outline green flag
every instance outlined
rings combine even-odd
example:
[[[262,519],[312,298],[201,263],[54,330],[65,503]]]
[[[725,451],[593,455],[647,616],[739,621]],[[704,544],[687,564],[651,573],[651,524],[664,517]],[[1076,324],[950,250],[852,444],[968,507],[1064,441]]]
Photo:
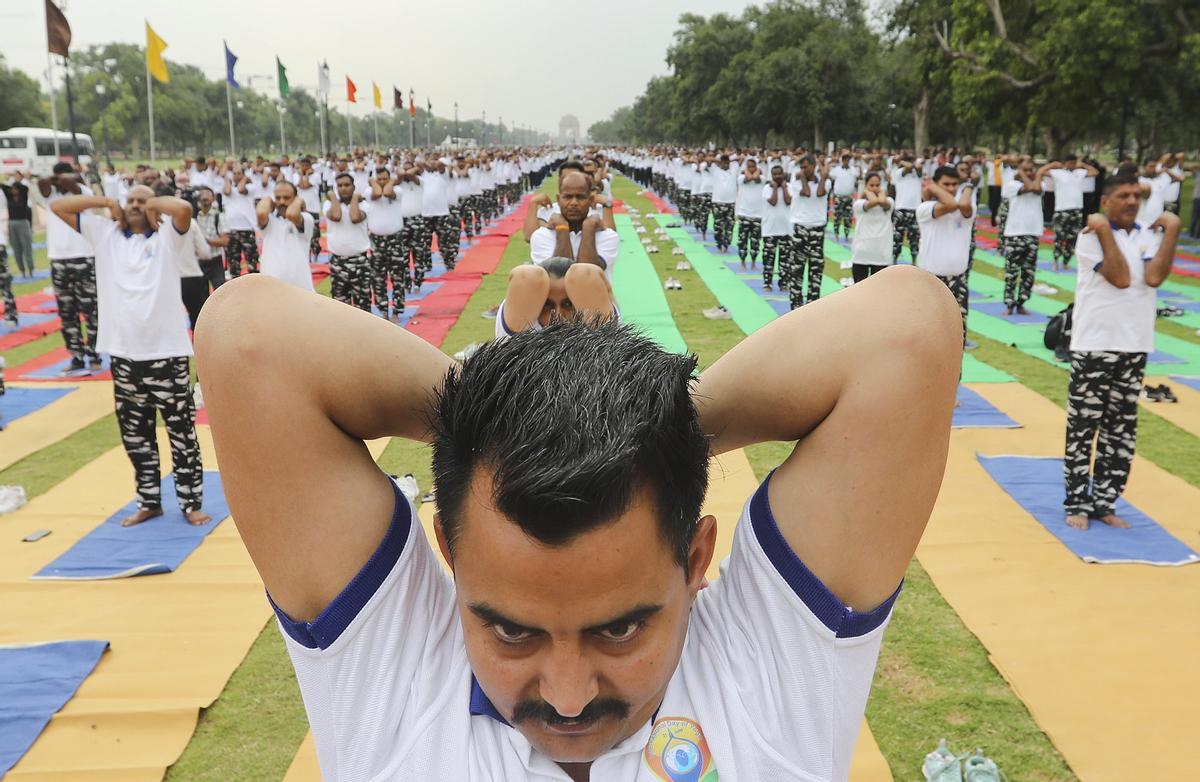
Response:
[[[283,65],[277,55],[276,60],[277,65],[279,94],[281,98],[286,98],[290,91],[285,67]]]

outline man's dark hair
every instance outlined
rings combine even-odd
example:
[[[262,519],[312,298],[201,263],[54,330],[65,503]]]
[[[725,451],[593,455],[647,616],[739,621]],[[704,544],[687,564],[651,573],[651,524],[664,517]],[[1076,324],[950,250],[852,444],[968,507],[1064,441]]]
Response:
[[[1069,162],[1078,161],[1078,156],[1073,153],[1064,156],[1064,162]]]
[[[568,170],[573,170],[578,171],[581,173],[586,173],[583,163],[575,159],[571,159],[561,163],[558,169],[558,173],[560,177]]]
[[[572,259],[557,256],[549,259],[542,263],[541,266],[551,278],[560,279],[564,278],[570,267],[575,263]]]
[[[783,169],[782,165],[778,164],[773,164],[771,167],[771,173],[773,177],[776,171],[783,173]]]
[[[348,172],[341,172],[335,176],[335,184],[344,178],[349,179],[353,185],[354,180],[353,176]]]
[[[1140,182],[1136,172],[1122,169],[1115,174],[1105,179],[1103,186],[1102,195],[1108,195],[1112,191],[1118,187],[1125,186],[1140,186]]]
[[[71,174],[75,172],[73,167],[70,163],[64,162],[59,162],[54,165],[51,172],[55,175],[67,174]]]
[[[934,173],[932,180],[936,182],[944,177],[951,177],[955,179],[960,179],[957,169],[953,166],[945,165],[937,168]]]
[[[628,509],[636,491],[647,488],[656,506],[660,533],[677,563],[685,569],[707,487],[709,448],[690,395],[696,357],[669,353],[631,327],[610,321],[594,325],[574,319],[486,344],[459,366],[450,370],[437,393],[432,417],[434,482],[442,526],[453,554],[473,474],[480,468],[493,471],[492,503],[531,537],[550,546],[563,545],[615,519]]]

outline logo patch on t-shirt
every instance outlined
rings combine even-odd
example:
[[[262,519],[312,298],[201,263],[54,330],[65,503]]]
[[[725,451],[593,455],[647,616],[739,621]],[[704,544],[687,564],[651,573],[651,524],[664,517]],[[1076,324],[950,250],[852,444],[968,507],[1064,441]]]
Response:
[[[712,757],[701,727],[693,720],[677,717],[664,717],[656,721],[644,752],[644,760],[647,766],[657,777],[665,782],[718,782],[719,776],[713,765]]]

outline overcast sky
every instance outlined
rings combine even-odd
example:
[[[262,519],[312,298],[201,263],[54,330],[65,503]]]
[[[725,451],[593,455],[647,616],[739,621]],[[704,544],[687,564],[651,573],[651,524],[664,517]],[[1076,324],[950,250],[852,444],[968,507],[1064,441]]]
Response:
[[[371,80],[378,82],[387,102],[393,84],[406,93],[411,85],[421,106],[428,95],[437,115],[450,118],[457,100],[460,118],[478,118],[485,110],[489,120],[556,131],[561,115],[576,114],[583,130],[618,107],[633,102],[652,76],[666,73],[665,53],[681,13],[738,13],[750,3],[743,0],[606,0],[600,3],[553,0],[443,0],[431,4],[389,0],[209,0],[205,2],[125,0],[61,0],[73,33],[72,49],[113,41],[144,45],[144,17],[168,44],[167,59],[199,66],[212,78],[223,77],[222,39],[239,58],[236,74],[244,87],[250,75],[269,75],[273,81],[255,79],[254,88],[273,92],[274,58],[277,54],[287,68],[290,85],[315,91],[318,60],[329,60],[334,96],[343,96],[344,77],[349,74],[359,89],[358,114],[370,111]],[[0,5],[0,49],[8,63],[45,82],[45,31],[42,0],[4,0]]]

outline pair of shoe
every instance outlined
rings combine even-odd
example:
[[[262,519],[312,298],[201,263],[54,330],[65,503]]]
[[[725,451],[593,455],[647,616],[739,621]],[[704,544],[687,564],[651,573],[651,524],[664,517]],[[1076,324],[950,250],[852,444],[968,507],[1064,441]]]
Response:
[[[732,316],[724,306],[720,306],[704,310],[702,314],[706,319],[713,320],[731,320]]]
[[[681,282],[673,277],[668,277],[664,283],[664,289],[669,290],[682,290],[683,287]]]
[[[416,502],[419,494],[419,488],[415,477],[410,473],[401,477],[393,475],[391,477],[404,496],[411,502]]]
[[[498,317],[499,305],[494,305],[494,306],[484,311],[481,315],[484,319],[489,319],[493,320]]]
[[[676,247],[672,249],[672,255],[684,255],[685,253],[684,248]]]
[[[455,361],[464,362],[479,349],[482,345],[476,342],[471,342],[461,350],[452,355]]]
[[[977,749],[974,755],[956,755],[948,749],[944,738],[939,741],[938,747],[926,756],[922,766],[923,775],[927,782],[1002,782],[1005,778],[994,761],[986,757],[981,749]]]
[[[685,260],[681,260],[676,264],[675,268],[676,270],[685,271],[692,270],[692,266],[689,261]]]
[[[19,328],[19,322],[17,317],[14,315],[5,319],[6,325],[10,328],[15,329]]]
[[[1143,398],[1151,402],[1162,402],[1177,403],[1178,399],[1171,389],[1166,384],[1162,384],[1155,386],[1145,385],[1142,394]]]
[[[1034,283],[1032,288],[1033,292],[1042,295],[1053,295],[1058,293],[1058,289],[1044,283]]]
[[[1186,315],[1186,311],[1179,307],[1173,305],[1170,305],[1159,308],[1156,313],[1160,317],[1180,317]]]

